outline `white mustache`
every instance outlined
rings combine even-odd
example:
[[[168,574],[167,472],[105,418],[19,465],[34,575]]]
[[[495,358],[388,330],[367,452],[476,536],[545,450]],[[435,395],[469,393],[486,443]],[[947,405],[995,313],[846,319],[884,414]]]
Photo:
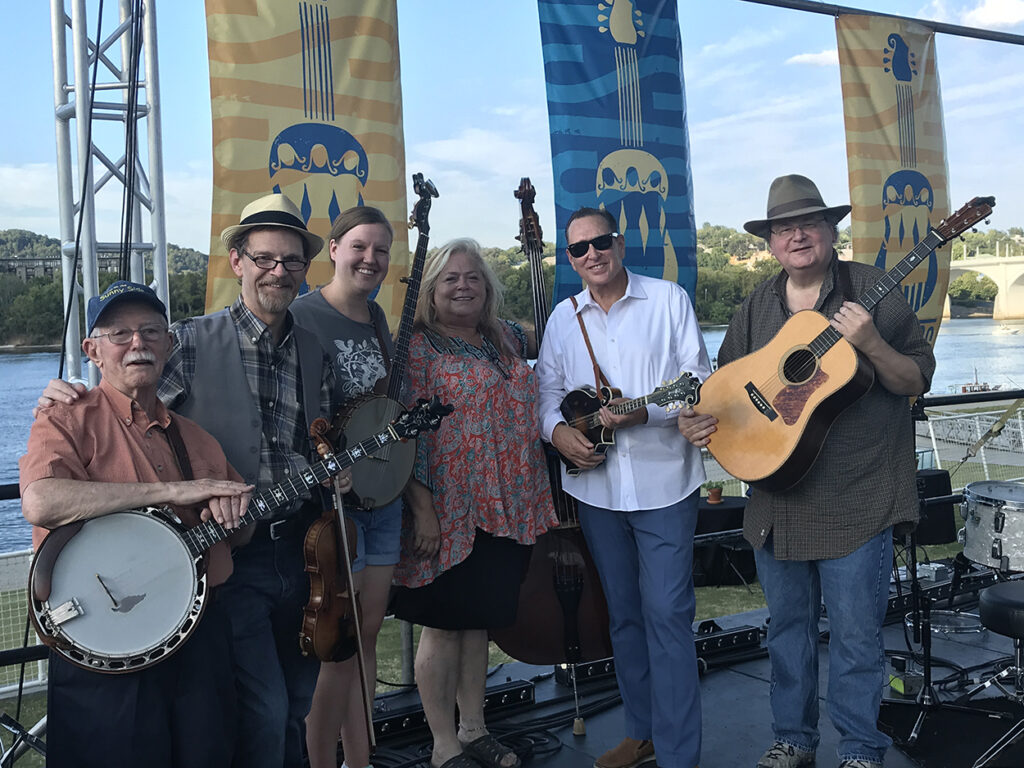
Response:
[[[154,353],[147,351],[137,351],[135,352],[127,352],[123,359],[124,364],[130,364],[138,362],[155,363],[156,361],[156,357]]]

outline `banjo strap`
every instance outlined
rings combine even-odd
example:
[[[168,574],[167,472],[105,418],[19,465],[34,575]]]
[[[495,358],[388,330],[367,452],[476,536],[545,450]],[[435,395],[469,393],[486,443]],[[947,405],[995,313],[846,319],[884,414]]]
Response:
[[[176,422],[172,416],[164,432],[172,449],[181,474],[184,480],[193,480],[194,476],[191,464],[186,449]]]

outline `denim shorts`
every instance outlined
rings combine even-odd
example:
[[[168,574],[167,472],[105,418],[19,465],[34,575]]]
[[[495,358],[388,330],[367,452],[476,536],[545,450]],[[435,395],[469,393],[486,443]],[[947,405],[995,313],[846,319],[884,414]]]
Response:
[[[366,566],[384,566],[397,564],[400,558],[400,539],[402,515],[402,499],[400,497],[383,507],[367,510],[346,506],[345,515],[355,523],[357,531],[357,554],[352,571],[360,571]]]

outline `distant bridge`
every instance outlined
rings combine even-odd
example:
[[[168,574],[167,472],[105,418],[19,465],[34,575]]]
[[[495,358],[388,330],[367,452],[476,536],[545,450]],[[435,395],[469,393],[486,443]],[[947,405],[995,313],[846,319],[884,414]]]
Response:
[[[991,279],[996,284],[998,291],[995,297],[993,309],[993,320],[1001,320],[1024,319],[1024,256],[1000,258],[983,255],[950,261],[950,281],[968,272],[980,273]],[[949,316],[949,299],[947,295],[945,308],[946,316]]]

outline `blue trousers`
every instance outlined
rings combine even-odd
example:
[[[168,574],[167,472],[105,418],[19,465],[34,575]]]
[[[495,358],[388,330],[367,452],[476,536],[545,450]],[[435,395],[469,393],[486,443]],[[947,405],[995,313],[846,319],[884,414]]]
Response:
[[[829,620],[829,648],[828,705],[830,717],[840,736],[838,751],[840,760],[862,759],[881,763],[892,741],[877,729],[877,720],[885,679],[885,659],[882,632],[887,607],[892,554],[892,528],[885,529],[846,557],[813,561],[783,561],[774,559],[771,537],[763,549],[754,551],[758,575],[764,591],[770,614],[767,642],[771,663],[771,702],[774,738],[808,752],[818,746],[818,659],[820,606],[823,597]]]
[[[238,741],[233,764],[239,768],[302,768],[304,749],[304,720],[309,711],[320,665],[315,657],[302,657],[298,639],[302,621],[302,612],[309,596],[309,578],[304,569],[303,542],[306,527],[297,525],[294,531],[284,538],[274,541],[256,536],[253,541],[234,552],[234,573],[221,588],[221,597],[231,621],[239,711]]]
[[[601,509],[581,502],[579,506],[581,524],[600,576],[610,614],[610,632],[615,658],[616,674],[625,712],[626,736],[636,739],[652,739],[661,768],[694,768],[699,761],[701,746],[701,711],[698,673],[692,627],[695,614],[695,596],[692,577],[693,539],[697,518],[697,492],[666,508],[628,512]]]

